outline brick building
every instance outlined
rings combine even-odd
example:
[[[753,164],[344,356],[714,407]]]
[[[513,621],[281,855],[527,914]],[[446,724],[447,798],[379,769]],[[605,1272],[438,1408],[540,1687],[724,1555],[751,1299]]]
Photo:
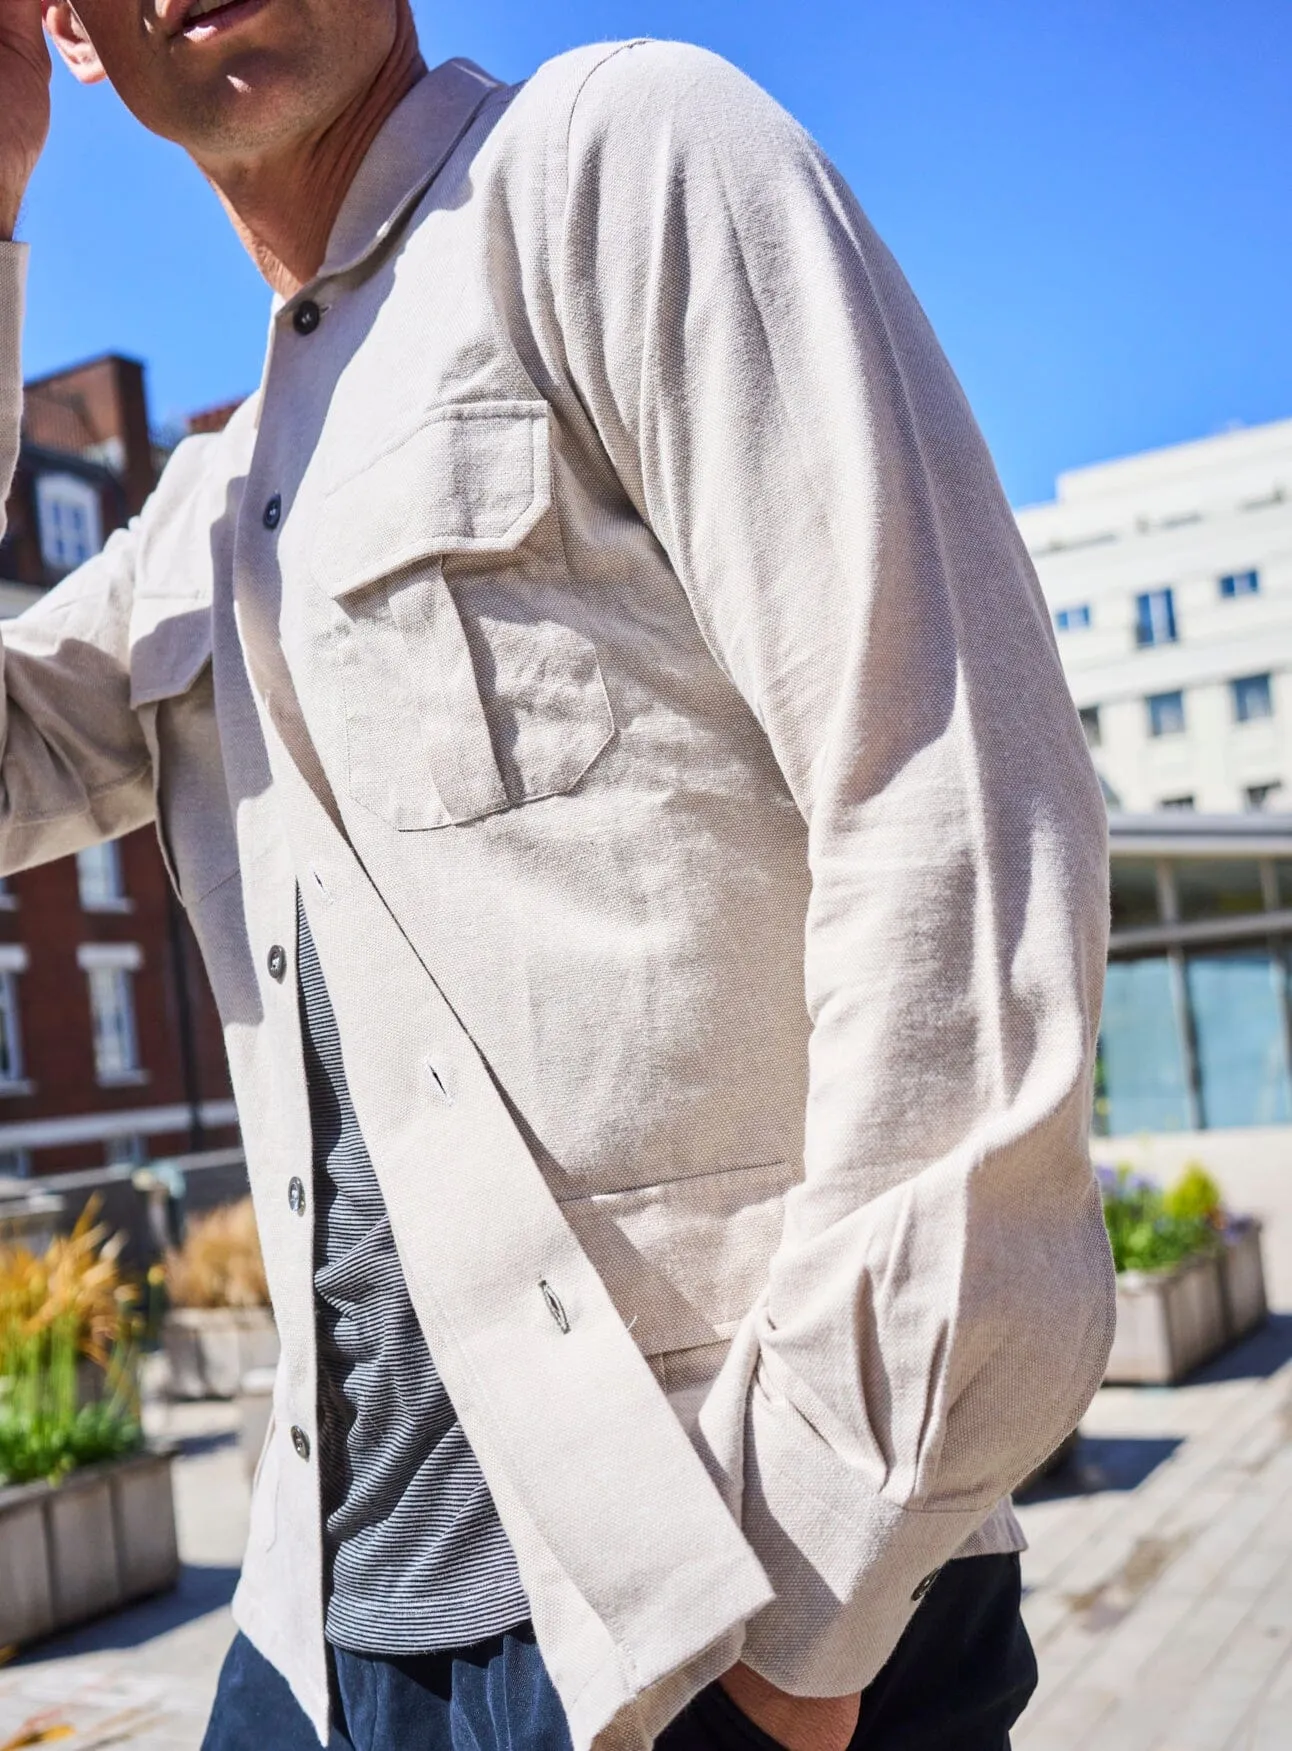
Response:
[[[146,1161],[237,1141],[236,1121],[219,1024],[195,944],[172,890],[151,828],[78,857],[17,874],[0,886],[0,1175],[70,1171],[110,1161]],[[19,613],[87,557],[140,508],[156,477],[142,365],[136,361],[109,356],[27,384],[22,451],[8,507],[8,531],[0,547],[0,618]]]

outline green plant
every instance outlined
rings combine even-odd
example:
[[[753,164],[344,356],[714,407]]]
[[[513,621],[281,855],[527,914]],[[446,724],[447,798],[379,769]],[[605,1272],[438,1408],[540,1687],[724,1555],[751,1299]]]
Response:
[[[1200,1163],[1193,1162],[1187,1165],[1180,1179],[1163,1193],[1163,1207],[1169,1216],[1182,1220],[1201,1220],[1217,1228],[1223,1223],[1223,1206],[1221,1188]]]
[[[131,1452],[142,1443],[135,1375],[136,1291],[122,1276],[118,1262],[121,1245],[95,1224],[96,1206],[90,1204],[71,1235],[54,1240],[42,1256],[18,1246],[0,1248],[0,1484],[56,1479],[74,1468]],[[84,1358],[101,1371],[102,1391],[91,1402],[81,1403],[81,1365]]]
[[[1170,1207],[1169,1197],[1159,1187],[1123,1166],[1113,1172],[1101,1171],[1104,1215],[1117,1272],[1165,1270],[1216,1245],[1219,1193],[1208,1207],[1208,1214],[1193,1213],[1202,1204],[1202,1189],[1191,1173],[1173,1191],[1184,1189],[1177,1208]]]

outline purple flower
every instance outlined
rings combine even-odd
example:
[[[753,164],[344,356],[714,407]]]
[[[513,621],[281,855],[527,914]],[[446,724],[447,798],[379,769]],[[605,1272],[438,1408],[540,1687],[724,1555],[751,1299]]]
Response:
[[[1161,1190],[1153,1180],[1144,1175],[1135,1173],[1127,1166],[1118,1167],[1097,1163],[1094,1168],[1095,1175],[1105,1202],[1157,1193]]]

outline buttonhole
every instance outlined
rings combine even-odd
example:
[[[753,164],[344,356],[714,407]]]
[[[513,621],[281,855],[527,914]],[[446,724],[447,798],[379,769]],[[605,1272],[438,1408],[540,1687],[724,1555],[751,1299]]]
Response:
[[[426,1067],[439,1096],[445,1104],[450,1106],[454,1104],[454,1098],[443,1075],[432,1060],[428,1058],[426,1062]]]
[[[546,1279],[540,1280],[539,1287],[550,1314],[562,1333],[567,1335],[571,1329],[569,1318],[560,1299]]]

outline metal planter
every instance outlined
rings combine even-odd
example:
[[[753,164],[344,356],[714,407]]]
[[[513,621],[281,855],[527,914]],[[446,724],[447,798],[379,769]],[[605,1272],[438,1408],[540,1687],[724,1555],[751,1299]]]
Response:
[[[1116,1335],[1105,1378],[1108,1384],[1174,1384],[1265,1321],[1267,1310],[1259,1222],[1245,1220],[1232,1225],[1215,1251],[1199,1255],[1163,1272],[1127,1272],[1118,1278]]]
[[[171,1478],[173,1455],[169,1450],[147,1450],[127,1458],[75,1472],[58,1484],[41,1483],[0,1489],[0,1646],[20,1646],[176,1585],[180,1569]]]
[[[173,1309],[163,1321],[163,1344],[169,1367],[169,1395],[179,1399],[232,1399],[237,1396],[244,1374],[276,1364],[279,1352],[279,1338],[270,1309]]]
[[[1233,1342],[1264,1324],[1268,1316],[1268,1307],[1262,1257],[1262,1225],[1257,1219],[1248,1217],[1236,1220],[1226,1231],[1221,1256],[1222,1291],[1224,1300],[1228,1339]]]

